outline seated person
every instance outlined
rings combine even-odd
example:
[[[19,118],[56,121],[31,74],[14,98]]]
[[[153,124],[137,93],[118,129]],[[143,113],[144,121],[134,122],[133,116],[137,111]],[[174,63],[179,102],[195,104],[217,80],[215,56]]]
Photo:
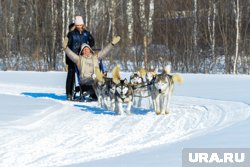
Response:
[[[67,37],[65,40],[63,46],[68,57],[76,64],[79,71],[80,79],[80,84],[83,92],[86,91],[89,93],[93,100],[96,100],[97,98],[94,92],[93,87],[94,80],[93,78],[93,74],[95,74],[95,69],[100,67],[99,66],[99,60],[101,59],[108,54],[108,53],[114,46],[116,44],[120,41],[120,37],[119,36],[115,36],[114,38],[113,36],[112,42],[99,52],[95,53],[88,44],[82,44],[81,49],[79,56],[76,54],[67,46],[68,41]]]

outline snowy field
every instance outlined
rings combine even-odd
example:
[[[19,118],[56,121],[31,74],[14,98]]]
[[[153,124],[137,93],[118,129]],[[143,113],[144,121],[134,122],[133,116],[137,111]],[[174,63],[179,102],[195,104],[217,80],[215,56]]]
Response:
[[[98,107],[97,102],[85,103],[65,101],[65,85],[66,73],[62,72],[0,72],[0,167],[49,167],[56,166],[79,167],[173,167],[181,167],[182,148],[250,148],[250,75],[215,75],[193,74],[181,74],[184,78],[184,84],[175,86],[174,95],[170,104],[171,114],[167,116],[156,116],[149,105],[149,99],[145,99],[141,105],[132,108],[132,116],[121,116]],[[122,74],[129,76],[128,72]]]

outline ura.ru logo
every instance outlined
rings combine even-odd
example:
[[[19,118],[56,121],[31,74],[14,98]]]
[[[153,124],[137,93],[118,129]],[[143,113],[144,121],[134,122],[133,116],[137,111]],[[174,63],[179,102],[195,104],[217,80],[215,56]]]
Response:
[[[189,162],[194,163],[241,163],[245,161],[245,153],[224,153],[221,155],[217,153],[210,153],[212,154],[206,153],[189,153]]]

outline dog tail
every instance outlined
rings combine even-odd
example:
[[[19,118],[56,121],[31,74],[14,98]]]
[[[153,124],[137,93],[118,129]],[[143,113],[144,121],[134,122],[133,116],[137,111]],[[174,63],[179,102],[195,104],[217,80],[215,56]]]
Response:
[[[117,84],[118,82],[119,84],[120,78],[120,67],[118,64],[117,67],[116,65],[112,71],[113,79],[112,77],[113,82]]]
[[[172,78],[174,82],[179,82],[177,83],[181,84],[183,83],[183,79],[181,75],[177,74],[174,74],[172,77]]]
[[[99,67],[96,67],[95,70],[96,78],[98,81],[102,81],[103,79],[103,75],[100,70]]]
[[[139,73],[141,77],[145,77],[146,75],[146,70],[142,68],[139,70]]]

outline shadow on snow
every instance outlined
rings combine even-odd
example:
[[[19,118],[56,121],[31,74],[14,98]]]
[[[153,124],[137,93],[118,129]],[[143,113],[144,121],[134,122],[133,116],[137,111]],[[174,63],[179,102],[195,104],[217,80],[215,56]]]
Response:
[[[92,112],[90,113],[101,115],[101,114],[104,115],[117,115],[115,112],[104,109],[97,106],[90,106],[78,104],[79,105],[73,105],[75,106],[86,112]]]
[[[66,96],[64,95],[57,95],[53,93],[38,93],[24,92],[25,93],[20,93],[23,95],[32,97],[37,98],[51,98],[57,100],[65,101],[66,100]]]
[[[115,112],[101,108],[97,106],[90,106],[82,104],[75,104],[74,106],[81,109],[82,110],[86,112],[92,112],[90,113],[101,115],[101,114],[106,115],[118,115]],[[66,100],[66,96],[64,95],[57,95],[53,93],[37,93],[25,92],[20,94],[27,96],[29,96],[35,98],[49,98],[57,100],[64,101]],[[145,115],[150,112],[152,112],[152,109],[136,108],[132,108],[131,112],[135,115]]]
[[[107,110],[103,108],[101,108],[97,106],[93,106],[79,105],[73,105],[79,108],[84,111],[93,113],[94,114],[112,115],[118,115],[117,113],[109,110]],[[131,112],[132,112],[133,115],[145,115],[150,112],[152,112],[152,110],[150,109],[136,108],[132,108]]]

